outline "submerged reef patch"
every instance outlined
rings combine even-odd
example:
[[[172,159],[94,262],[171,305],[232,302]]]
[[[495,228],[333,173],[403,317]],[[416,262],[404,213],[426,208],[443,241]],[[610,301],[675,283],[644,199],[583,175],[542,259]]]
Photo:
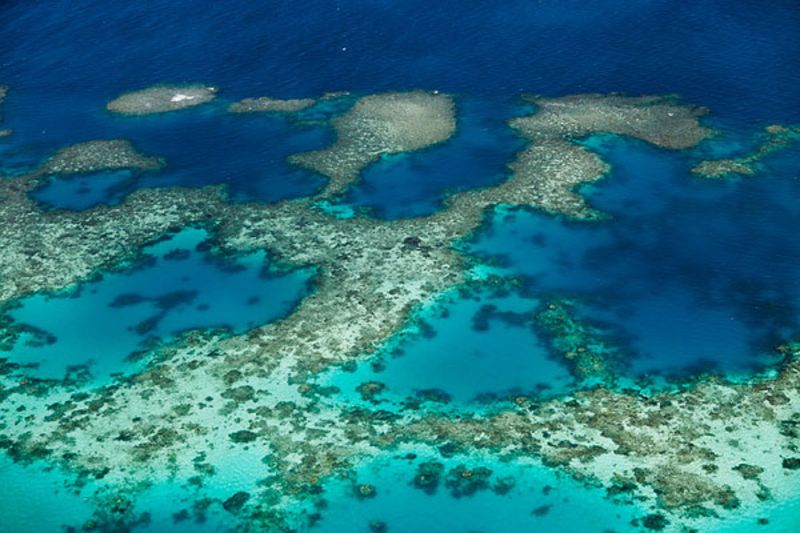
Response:
[[[672,97],[654,96],[629,97],[625,96],[593,94],[584,94],[553,98],[530,97],[525,98],[538,107],[538,111],[531,116],[514,119],[512,125],[526,137],[534,139],[556,136],[569,139],[581,138],[596,132],[611,133],[639,139],[660,147],[677,150],[691,148],[711,135],[711,130],[701,126],[698,119],[708,113],[707,109],[684,105]]]
[[[536,314],[535,321],[537,328],[543,331],[549,338],[553,349],[559,358],[565,362],[578,381],[594,380],[611,386],[622,369],[623,358],[613,343],[607,342],[600,333],[590,326],[579,321],[574,315],[573,302],[563,300],[548,303]]]
[[[299,111],[308,108],[317,102],[313,99],[308,98],[300,99],[280,99],[268,97],[260,97],[258,98],[246,98],[229,105],[228,112],[233,113],[285,112],[287,113]]]
[[[702,161],[692,168],[692,173],[705,178],[716,179],[734,176],[754,176],[759,170],[762,159],[775,152],[783,149],[800,140],[800,127],[786,127],[779,125],[771,125],[765,128],[760,145],[752,153],[736,158]]]
[[[346,112],[332,121],[338,139],[332,146],[318,151],[296,154],[290,157],[291,162],[327,176],[330,180],[320,197],[330,196],[341,192],[358,179],[360,172],[383,155],[414,151],[445,141],[455,133],[455,104],[449,95],[417,90],[418,91],[387,93],[367,96],[360,99]]]
[[[601,219],[605,215],[589,207],[576,189],[579,185],[597,180],[609,170],[607,164],[598,156],[573,142],[595,133],[609,133],[633,137],[666,149],[684,149],[692,147],[710,135],[711,131],[700,125],[698,118],[707,110],[685,105],[672,98],[651,96],[631,97],[611,95],[586,94],[554,98],[526,97],[538,109],[531,115],[512,119],[509,124],[532,143],[510,164],[518,200],[508,199],[508,203],[525,203],[549,212],[580,219]]]
[[[214,99],[217,94],[217,88],[203,85],[160,85],[126,93],[107,103],[106,109],[112,112],[128,115],[145,115],[175,111],[204,104]]]
[[[144,155],[137,151],[129,141],[120,139],[112,140],[95,140],[77,144],[58,150],[39,170],[39,174],[67,174],[90,173],[105,170],[129,169],[141,171],[155,171],[160,169],[165,165],[162,158]]]
[[[0,301],[6,301],[32,292],[60,290],[88,277],[99,269],[120,263],[124,259],[134,256],[140,248],[170,232],[193,223],[205,224],[212,220],[222,197],[220,189],[199,189],[190,191],[140,190],[130,195],[124,204],[109,207],[103,206],[83,212],[58,211],[46,213],[26,194],[39,183],[36,174],[15,178],[0,179]]]

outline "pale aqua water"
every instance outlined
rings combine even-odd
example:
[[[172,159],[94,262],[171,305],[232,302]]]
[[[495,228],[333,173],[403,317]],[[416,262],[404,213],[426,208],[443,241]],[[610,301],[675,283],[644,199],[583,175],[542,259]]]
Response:
[[[94,504],[85,497],[93,491],[91,486],[87,487],[84,494],[76,494],[67,487],[69,479],[60,471],[42,462],[27,466],[14,463],[9,457],[3,454],[0,458],[0,477],[3,481],[3,491],[4,497],[0,498],[0,530],[4,533],[33,533],[43,531],[59,531],[64,524],[82,524],[91,516]]]

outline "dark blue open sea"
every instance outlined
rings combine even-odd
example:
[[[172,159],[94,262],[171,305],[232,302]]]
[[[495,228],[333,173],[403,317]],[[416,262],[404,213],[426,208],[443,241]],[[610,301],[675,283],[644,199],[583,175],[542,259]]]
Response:
[[[800,5],[797,1],[653,0],[508,0],[503,2],[350,0],[238,1],[143,0],[129,1],[0,1],[0,84],[10,87],[0,112],[12,135],[0,140],[0,168],[5,175],[23,175],[63,146],[95,139],[126,138],[144,153],[165,157],[167,168],[153,173],[108,172],[52,179],[30,195],[46,209],[86,210],[101,204],[117,205],[134,190],[152,187],[226,185],[233,200],[268,202],[311,195],[325,185],[325,177],[287,163],[288,155],[327,146],[335,134],[319,120],[225,114],[224,105],[245,97],[316,98],[326,92],[349,91],[356,95],[421,88],[455,95],[458,132],[447,142],[417,153],[386,157],[369,167],[340,201],[360,215],[394,220],[434,214],[451,192],[499,183],[508,176],[507,164],[525,144],[505,122],[529,109],[519,98],[524,93],[558,96],[576,93],[675,94],[688,103],[711,109],[704,122],[721,134],[689,151],[666,151],[632,139],[598,134],[582,142],[612,165],[608,176],[582,190],[593,206],[613,215],[607,222],[575,222],[529,210],[495,211],[460,247],[499,274],[522,280],[519,291],[458,296],[418,313],[434,334],[405,336],[392,358],[379,354],[381,373],[364,363],[353,373],[333,373],[322,380],[342,387],[342,401],[359,402],[352,388],[367,379],[380,379],[399,399],[419,389],[441,389],[468,410],[496,394],[537,390],[556,397],[575,386],[570,373],[549,354],[547,341],[528,321],[493,319],[477,328],[475,317],[489,304],[511,316],[530,316],[549,298],[570,298],[579,316],[614,340],[626,357],[625,378],[689,378],[704,370],[740,378],[775,363],[775,346],[800,337],[800,142],[768,157],[757,177],[715,181],[693,177],[689,170],[702,157],[745,154],[768,124],[800,125]],[[26,295],[11,312],[12,319],[53,335],[54,342],[0,354],[17,362],[38,363],[38,377],[60,377],[69,365],[92,362],[98,386],[127,370],[132,353],[172,339],[184,330],[224,327],[238,333],[285,316],[309,293],[312,269],[273,269],[264,251],[236,258],[234,269],[205,254],[197,245],[210,237],[201,230],[186,230],[145,250],[146,264],[84,283],[69,295]],[[488,492],[458,500],[441,491],[431,497],[407,485],[414,466],[388,462],[363,465],[361,477],[382,488],[375,499],[359,501],[346,484],[327,487],[327,505],[312,532],[369,531],[369,521],[381,517],[390,532],[637,531],[635,509],[606,500],[603,493],[541,467],[519,474],[514,463],[497,463],[492,469],[518,476],[517,488],[505,497]],[[2,455],[0,467],[0,532],[57,531],[66,523],[80,528],[90,512],[87,494],[65,491],[63,474],[42,462],[24,467]],[[103,105],[124,92],[164,83],[204,83],[220,88],[213,103],[177,113],[134,118],[108,114]],[[157,484],[138,504],[152,519],[136,531],[224,531],[231,525],[223,512],[204,524],[173,523],[171,502],[184,498],[185,486],[175,481]],[[257,479],[244,463],[225,468],[212,489],[222,496],[253,485]],[[800,503],[786,502],[766,509],[772,524],[762,531],[800,531]],[[753,521],[719,525],[719,531],[752,532]],[[171,248],[186,251],[180,262],[164,258]]]

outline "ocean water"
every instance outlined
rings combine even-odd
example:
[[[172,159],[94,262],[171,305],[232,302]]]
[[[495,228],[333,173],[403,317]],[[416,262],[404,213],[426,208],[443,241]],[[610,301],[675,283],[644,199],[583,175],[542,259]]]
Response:
[[[99,97],[88,105],[73,101],[63,102],[62,117],[58,112],[43,118],[54,125],[40,134],[31,120],[24,119],[12,138],[47,138],[48,142],[22,148],[25,156],[31,158],[31,165],[50,155],[60,146],[93,139],[124,138],[131,140],[140,152],[165,158],[168,166],[159,173],[138,173],[125,180],[109,180],[108,173],[80,176],[56,177],[32,196],[52,207],[78,209],[101,203],[114,204],[134,189],[145,187],[228,185],[231,196],[238,200],[276,201],[285,198],[309,195],[322,186],[322,178],[291,167],[286,160],[289,154],[319,148],[327,142],[330,133],[324,128],[308,127],[275,114],[265,117],[227,114],[221,104],[172,115],[131,119],[115,117],[104,111],[105,98]],[[31,109],[41,105],[34,93],[15,95],[16,106],[9,101],[8,114],[14,108]],[[96,200],[90,203],[82,189],[89,189]],[[76,109],[83,110],[83,114],[73,115]],[[86,186],[74,187],[75,182]]]
[[[509,119],[529,111],[531,106],[516,102],[460,97],[457,100],[458,111],[456,135],[444,143],[412,155],[400,154],[386,157],[364,171],[361,181],[351,188],[342,201],[346,204],[385,219],[409,218],[431,214],[439,208],[444,197],[461,190],[495,185],[506,178],[505,164],[525,145],[504,123]]]
[[[113,483],[94,480],[77,482],[77,477],[41,462],[25,465],[15,463],[3,455],[0,459],[0,475],[4,481],[6,492],[0,500],[0,511],[3,517],[0,532],[33,533],[43,531],[64,531],[65,526],[79,530],[91,530],[91,521],[95,520],[95,498],[101,498],[107,506],[116,496]],[[182,480],[174,479],[143,486],[133,492],[137,496],[131,513],[139,519],[135,531],[161,532],[165,531],[210,533],[228,531],[228,513],[218,504],[209,506],[198,520],[192,505],[200,497],[225,498],[239,490],[253,488],[253,477],[258,471],[253,465],[254,461],[240,454],[230,453],[227,461],[220,464],[225,468],[212,478],[213,485],[199,489]],[[181,511],[187,512],[189,516],[183,517]],[[243,470],[241,465],[246,465],[249,469]],[[110,511],[106,507],[101,513]]]
[[[630,375],[691,374],[701,369],[740,374],[772,362],[773,347],[797,335],[800,324],[800,242],[791,230],[800,223],[800,150],[795,147],[769,157],[760,176],[728,182],[702,181],[688,172],[696,160],[745,153],[764,125],[800,123],[800,9],[795,1],[655,0],[646,2],[553,0],[504,2],[340,1],[219,2],[184,0],[99,3],[85,0],[17,1],[0,2],[0,82],[12,88],[0,111],[11,136],[0,140],[0,171],[13,176],[34,168],[63,145],[101,138],[127,138],[144,153],[166,158],[167,168],[155,173],[113,172],[54,178],[30,195],[45,208],[79,210],[122,201],[127,194],[142,187],[226,185],[234,201],[273,201],[313,194],[325,184],[323,177],[287,164],[287,155],[326,146],[334,134],[322,121],[345,106],[331,102],[293,118],[279,115],[226,116],[225,103],[250,96],[313,97],[340,89],[359,94],[419,88],[453,93],[458,105],[458,133],[449,141],[416,154],[388,156],[369,168],[335,208],[392,220],[434,213],[449,192],[499,183],[507,174],[506,164],[523,145],[504,120],[526,110],[517,97],[524,92],[556,96],[579,92],[672,93],[711,110],[707,122],[722,133],[688,153],[673,153],[614,136],[596,136],[583,142],[613,165],[610,175],[583,190],[592,205],[613,215],[611,221],[588,225],[521,210],[498,209],[462,248],[493,265],[491,270],[521,279],[522,290],[504,295],[478,294],[419,311],[429,334],[410,334],[392,354],[375,353],[355,370],[325,377],[342,389],[338,401],[358,403],[354,388],[367,379],[386,383],[386,399],[397,402],[422,389],[439,388],[465,407],[478,396],[541,389],[557,394],[571,387],[570,380],[526,318],[539,303],[550,298],[572,298],[581,317],[607,332],[630,357]],[[49,333],[53,342],[40,346],[17,345],[7,357],[37,364],[36,375],[58,378],[71,366],[90,362],[97,384],[131,368],[130,354],[189,329],[227,327],[237,333],[286,315],[306,293],[310,272],[263,272],[270,259],[262,251],[221,263],[194,248],[205,236],[201,230],[187,230],[145,251],[155,259],[137,268],[106,274],[71,294],[31,295],[9,312],[16,321]],[[596,523],[619,532],[639,530],[628,523],[642,512],[604,500],[601,493],[537,467],[515,471],[517,487],[503,498],[489,491],[455,499],[442,489],[431,497],[409,486],[415,466],[386,456],[357,472],[379,490],[374,500],[354,499],[349,483],[329,487],[318,531],[366,531],[370,520],[385,520],[391,531],[590,531]],[[0,532],[45,531],[83,522],[90,512],[84,496],[65,496],[61,473],[13,464],[0,455],[0,479],[8,494],[0,498]],[[122,119],[104,111],[104,103],[121,93],[156,83],[206,82],[220,88],[220,98],[210,105],[163,116]],[[182,481],[158,484],[137,503],[152,513],[150,531],[197,530],[195,522],[175,524],[170,515],[191,499]],[[209,493],[218,498],[252,487],[263,474],[256,456],[220,448],[216,463],[226,466]],[[797,503],[765,507],[775,531],[797,531]],[[486,304],[515,319],[490,318],[486,330],[474,323]],[[226,529],[228,516],[216,506],[205,526],[208,531]],[[751,516],[717,530],[752,531]],[[166,260],[173,247],[190,253],[185,259]],[[540,491],[545,484],[557,488],[548,496]],[[552,504],[541,517],[530,511]],[[497,473],[513,465],[491,465]]]
[[[69,486],[70,478],[48,464],[36,463],[25,466],[14,462],[4,454],[0,458],[0,477],[3,481],[5,497],[0,498],[0,512],[3,518],[0,530],[11,532],[58,531],[65,524],[82,524],[92,516],[92,504],[79,492]],[[88,494],[94,488],[90,485],[83,490]],[[45,514],[42,509],[48,509]]]
[[[771,161],[769,176],[730,183],[709,182],[690,176],[687,157],[625,139],[604,136],[591,139],[589,144],[613,165],[610,175],[585,190],[592,205],[613,215],[611,221],[592,224],[568,222],[528,211],[499,212],[465,247],[485,260],[497,261],[502,272],[524,278],[531,293],[579,299],[583,317],[606,327],[633,356],[633,373],[686,373],[700,368],[733,371],[753,368],[773,361],[774,347],[798,334],[800,277],[793,266],[800,258],[800,246],[793,233],[782,229],[800,222],[800,211],[792,200],[800,191],[796,173],[800,166],[800,150],[790,149]]]

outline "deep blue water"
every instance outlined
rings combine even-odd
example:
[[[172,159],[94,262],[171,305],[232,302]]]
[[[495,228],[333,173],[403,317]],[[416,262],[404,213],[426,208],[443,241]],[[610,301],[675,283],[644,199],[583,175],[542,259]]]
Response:
[[[119,203],[125,192],[132,185],[136,184],[138,176],[133,172],[126,170],[110,171],[68,176],[52,177],[44,184],[36,188],[30,195],[40,204],[48,209],[63,209],[79,211],[91,208],[99,204],[114,205]]]
[[[502,272],[523,277],[534,294],[579,298],[584,317],[609,327],[632,356],[634,373],[664,372],[671,373],[710,367],[720,370],[740,370],[772,361],[773,348],[796,335],[800,326],[800,277],[795,266],[800,258],[800,242],[788,228],[800,223],[800,210],[794,200],[800,192],[800,149],[789,150],[771,160],[769,176],[730,183],[705,181],[689,176],[687,157],[651,147],[644,143],[599,135],[587,142],[614,166],[610,176],[586,189],[593,205],[613,215],[612,221],[596,224],[566,222],[545,215],[522,211],[496,215],[488,228],[478,234],[466,248],[482,257],[499,260]]]
[[[800,12],[792,1],[772,2],[768,10],[759,2],[695,2],[687,5],[665,0],[643,4],[618,2],[518,2],[504,2],[502,9],[481,2],[439,3],[433,6],[423,2],[272,2],[262,5],[150,1],[102,7],[87,1],[4,2],[0,9],[0,75],[13,88],[4,107],[7,125],[18,133],[7,141],[34,163],[57,146],[97,137],[127,136],[172,159],[174,174],[168,171],[157,183],[230,183],[242,194],[272,199],[314,190],[314,178],[292,172],[282,160],[286,152],[312,148],[324,142],[319,132],[290,131],[276,118],[214,117],[214,106],[181,115],[134,121],[107,116],[102,105],[119,93],[156,83],[194,81],[217,85],[226,99],[263,95],[290,97],[317,96],[327,91],[348,90],[363,93],[419,87],[432,88],[509,105],[521,91],[554,95],[585,91],[643,93],[677,93],[693,103],[709,106],[715,114],[740,127],[751,128],[775,121],[800,121],[800,96],[796,81],[800,51],[797,35]]]
[[[531,106],[520,103],[499,103],[494,100],[481,100],[474,98],[458,98],[458,118],[456,135],[445,143],[412,155],[400,154],[386,157],[363,172],[363,179],[345,195],[344,202],[365,209],[374,216],[391,219],[428,215],[440,208],[443,196],[465,189],[488,186],[501,182],[507,175],[505,165],[525,144],[505,123],[509,118],[528,112]]]
[[[211,2],[150,0],[133,4],[99,7],[91,1],[4,2],[2,9],[3,31],[2,63],[5,82],[56,107],[70,97],[74,103],[104,101],[122,91],[168,80],[194,80],[217,84],[233,98],[263,94],[282,96],[315,96],[331,90],[371,91],[422,86],[483,96],[512,95],[522,91],[561,94],[580,91],[677,92],[726,116],[740,115],[743,120],[798,120],[800,99],[794,82],[800,45],[796,36],[800,15],[793,0],[772,1],[767,9],[758,1],[701,1],[688,4],[665,0],[642,4],[611,0],[589,3],[577,1],[504,2],[502,7],[484,2],[362,1],[340,2],[318,1],[220,4]],[[73,114],[83,113],[76,104]]]
[[[584,189],[593,206],[613,214],[613,221],[594,225],[573,223],[536,213],[501,210],[465,247],[471,252],[500,262],[497,271],[524,279],[523,296],[458,300],[422,313],[436,334],[410,337],[379,374],[366,362],[353,374],[334,376],[347,400],[364,378],[385,381],[388,399],[403,398],[422,388],[441,388],[462,404],[478,395],[569,382],[530,324],[491,320],[488,330],[474,329],[474,317],[484,303],[526,314],[547,297],[571,297],[583,318],[608,331],[631,358],[632,375],[691,371],[700,367],[739,372],[768,361],[773,346],[796,335],[800,322],[800,242],[792,232],[800,221],[800,149],[770,156],[760,177],[731,182],[703,182],[687,172],[698,158],[742,153],[752,144],[753,134],[770,123],[800,124],[800,9],[795,1],[656,0],[645,2],[559,0],[492,2],[354,1],[232,2],[156,0],[135,2],[43,1],[0,2],[0,82],[12,88],[0,112],[14,135],[0,140],[0,170],[16,174],[32,168],[63,145],[99,138],[129,138],[142,152],[166,158],[168,167],[156,173],[114,172],[55,178],[31,195],[48,208],[85,209],[99,203],[113,204],[138,187],[227,184],[234,199],[272,201],[311,194],[323,186],[324,178],[286,164],[288,154],[326,146],[333,134],[323,123],[334,103],[291,118],[279,115],[231,116],[223,113],[227,102],[251,96],[316,97],[328,91],[347,90],[359,94],[416,88],[438,89],[456,96],[459,132],[450,141],[417,154],[389,156],[371,167],[341,201],[382,218],[401,218],[434,212],[449,191],[497,183],[507,174],[506,164],[523,144],[503,122],[524,109],[517,96],[525,92],[557,96],[576,92],[673,93],[712,110],[707,122],[724,133],[689,153],[664,152],[642,143],[599,136],[585,142],[615,168],[605,180]],[[54,333],[57,342],[17,355],[40,363],[44,375],[61,375],[68,365],[94,359],[98,376],[125,369],[125,357],[149,338],[129,329],[160,312],[159,299],[172,291],[162,280],[183,284],[177,261],[167,263],[159,257],[154,268],[109,275],[74,298],[33,296],[25,300],[16,318]],[[617,508],[619,519],[595,493],[572,485],[546,518],[531,523],[530,508],[542,498],[531,495],[547,472],[532,474],[508,500],[486,493],[470,500],[423,496],[407,486],[408,469],[394,467],[367,474],[380,488],[377,499],[354,501],[349,489],[330,488],[330,509],[318,527],[332,532],[364,527],[373,518],[385,517],[391,531],[492,529],[491,517],[502,512],[520,528],[580,530],[578,518],[592,509],[599,521],[624,532],[629,509]],[[188,260],[194,300],[171,306],[153,331],[164,341],[185,328],[228,326],[238,332],[283,315],[303,293],[306,276],[262,277],[263,253],[235,259],[246,270],[229,273],[195,251]],[[31,522],[45,504],[58,522],[83,520],[87,511],[80,500],[54,508],[52,486],[61,486],[57,475],[0,463],[0,479],[17,497],[0,499],[9,522],[0,531],[37,531],[50,526]],[[202,82],[220,87],[220,99],[209,105],[175,114],[133,119],[106,114],[103,104],[124,91],[169,82]],[[215,460],[226,467],[215,497],[252,488],[258,459],[222,452]],[[186,492],[168,483],[156,486],[142,507],[187,500]],[[106,335],[87,336],[78,312],[103,317]],[[160,509],[150,530],[171,530],[171,509]],[[107,307],[114,298],[133,291],[146,299],[128,306]],[[774,523],[789,523],[793,513],[776,509]],[[751,522],[732,526],[731,531],[748,531]]]

